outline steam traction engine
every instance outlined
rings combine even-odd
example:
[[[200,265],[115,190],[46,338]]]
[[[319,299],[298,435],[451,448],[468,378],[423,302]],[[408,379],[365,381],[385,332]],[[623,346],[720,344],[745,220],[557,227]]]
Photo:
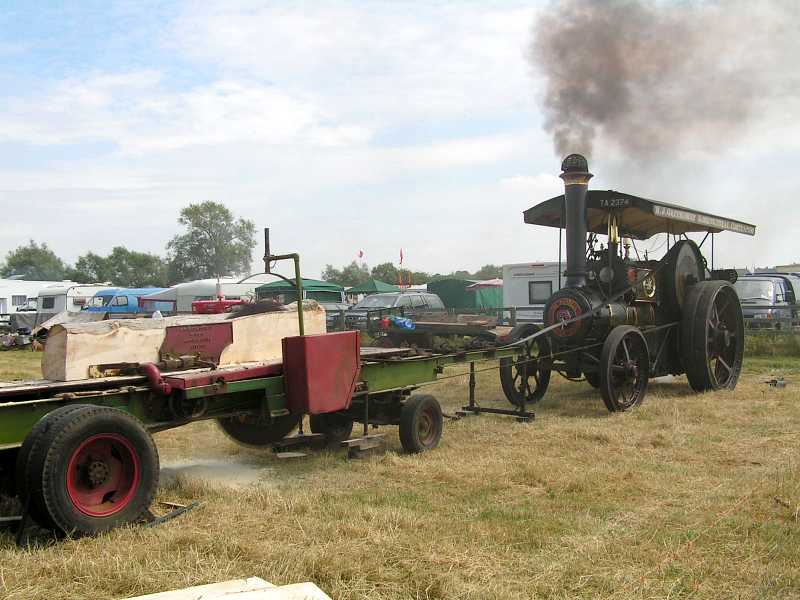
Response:
[[[588,191],[589,173],[586,158],[573,153],[563,161],[561,177],[565,184],[565,194],[546,201],[524,212],[527,223],[566,229],[566,286],[551,296],[544,310],[544,329],[529,324],[516,328],[515,339],[526,348],[518,357],[501,360],[501,381],[507,397],[514,405],[538,400],[545,394],[553,370],[572,380],[584,379],[600,391],[609,412],[630,409],[644,400],[649,377],[685,373],[692,388],[697,392],[735,387],[741,370],[744,340],[741,305],[732,285],[737,272],[710,270],[699,248],[708,236],[726,230],[754,236],[755,226],[614,191]],[[658,261],[640,255],[634,240],[645,240],[661,232],[667,235],[668,252]],[[688,232],[706,232],[700,245],[686,237]],[[605,244],[599,243],[598,234],[607,235]]]

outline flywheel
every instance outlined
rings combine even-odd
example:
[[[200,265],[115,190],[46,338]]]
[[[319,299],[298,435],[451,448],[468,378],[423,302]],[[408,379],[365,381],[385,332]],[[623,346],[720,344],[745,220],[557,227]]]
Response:
[[[661,274],[662,290],[662,304],[675,320],[680,317],[690,287],[694,284],[705,280],[706,262],[695,242],[691,240],[679,240],[662,259],[659,269]]]

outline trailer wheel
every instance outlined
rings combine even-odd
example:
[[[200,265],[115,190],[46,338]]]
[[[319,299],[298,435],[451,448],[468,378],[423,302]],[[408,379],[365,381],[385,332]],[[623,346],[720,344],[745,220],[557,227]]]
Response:
[[[44,505],[41,493],[41,469],[47,450],[47,444],[42,443],[45,437],[52,429],[55,423],[62,419],[67,415],[76,411],[91,408],[88,404],[73,404],[60,407],[46,414],[36,422],[24,440],[17,455],[15,473],[15,485],[17,494],[22,505],[27,506],[29,516],[44,527],[52,528],[54,525]]]
[[[601,352],[600,369],[600,390],[605,404],[610,412],[626,411],[641,403],[646,395],[649,373],[649,354],[646,341],[640,330],[635,327],[627,325],[621,325],[614,328],[606,339]]]
[[[326,443],[330,446],[338,446],[342,442],[350,438],[353,430],[353,419],[348,415],[341,413],[325,413],[323,414],[310,415],[309,421],[311,432],[325,435],[326,439]]]
[[[512,405],[517,406],[538,402],[544,395],[549,385],[551,371],[546,361],[551,352],[549,340],[545,336],[541,336],[524,344],[523,351],[515,358],[501,358],[499,362],[501,386],[506,397]],[[539,331],[539,327],[534,324],[524,324],[514,328],[508,337],[513,341],[520,340]]]
[[[67,413],[57,420],[42,437],[41,444],[46,451],[39,471],[39,461],[29,460],[29,468],[38,470],[31,474],[41,479],[41,501],[53,525],[63,532],[79,536],[97,534],[138,520],[148,509],[153,500],[159,477],[158,452],[150,435],[138,419],[120,409],[93,406]]]
[[[434,396],[425,394],[411,395],[403,406],[401,411],[399,429],[399,433],[402,446],[407,452],[417,453],[436,448],[441,438],[443,427],[443,418],[441,406]]]
[[[742,367],[744,344],[744,325],[740,302],[734,288],[728,281],[712,280],[695,284],[689,292],[686,303],[687,310],[681,322],[681,352],[684,362],[684,367],[690,386],[696,391],[701,392],[735,387]]]
[[[244,415],[216,419],[218,424],[222,430],[228,437],[241,446],[258,449],[268,448],[285,437],[299,425],[302,416],[294,415],[288,415],[266,419]]]

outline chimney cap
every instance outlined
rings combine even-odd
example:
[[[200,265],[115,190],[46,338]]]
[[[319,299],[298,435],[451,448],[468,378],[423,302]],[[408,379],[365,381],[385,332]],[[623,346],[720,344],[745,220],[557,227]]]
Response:
[[[588,172],[588,163],[586,158],[579,154],[570,154],[563,159],[562,166],[562,172]]]

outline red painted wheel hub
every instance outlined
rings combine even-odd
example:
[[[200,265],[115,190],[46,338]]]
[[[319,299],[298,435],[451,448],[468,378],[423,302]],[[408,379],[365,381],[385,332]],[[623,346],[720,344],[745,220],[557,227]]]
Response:
[[[124,509],[131,501],[138,487],[141,476],[141,463],[137,452],[129,440],[118,434],[96,434],[88,438],[74,451],[70,459],[66,476],[66,486],[69,497],[76,509],[90,517],[107,517]]]

